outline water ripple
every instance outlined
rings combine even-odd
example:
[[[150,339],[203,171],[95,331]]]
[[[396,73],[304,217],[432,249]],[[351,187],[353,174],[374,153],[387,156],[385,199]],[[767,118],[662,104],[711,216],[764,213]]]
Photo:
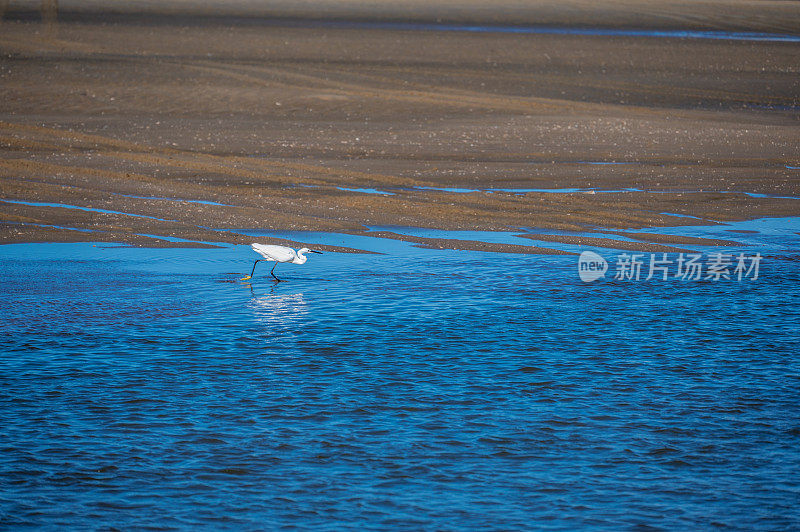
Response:
[[[400,244],[388,255],[325,255],[300,267],[285,266],[285,284],[257,278],[251,284],[218,282],[250,267],[249,251],[241,246],[215,250],[154,250],[70,244],[4,246],[0,272],[4,317],[0,324],[0,404],[5,420],[0,442],[0,521],[4,527],[75,528],[336,528],[345,522],[383,529],[665,528],[791,529],[800,526],[796,515],[799,417],[797,387],[800,376],[795,344],[800,331],[798,261],[771,254],[757,283],[583,283],[577,278],[575,257],[497,255],[489,253],[422,250]]]

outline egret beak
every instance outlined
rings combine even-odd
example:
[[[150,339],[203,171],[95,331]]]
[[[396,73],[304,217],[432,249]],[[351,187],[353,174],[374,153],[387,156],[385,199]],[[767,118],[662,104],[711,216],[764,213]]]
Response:
[[[315,253],[318,254],[322,254],[322,252],[313,250],[309,250],[309,252]]]

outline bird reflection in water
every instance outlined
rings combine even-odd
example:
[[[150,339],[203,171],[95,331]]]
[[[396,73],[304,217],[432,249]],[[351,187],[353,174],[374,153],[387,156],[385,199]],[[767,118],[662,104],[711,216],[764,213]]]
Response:
[[[247,306],[252,309],[257,320],[270,326],[285,327],[295,324],[303,320],[309,312],[308,307],[302,292],[284,293],[274,285],[268,290],[254,290],[253,285],[249,285],[252,297]]]

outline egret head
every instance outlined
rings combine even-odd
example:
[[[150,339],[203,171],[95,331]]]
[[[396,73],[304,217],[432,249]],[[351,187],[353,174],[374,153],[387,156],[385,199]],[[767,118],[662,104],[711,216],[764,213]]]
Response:
[[[307,260],[308,257],[304,254],[309,252],[314,253],[320,253],[320,252],[312,250],[308,248],[300,248],[297,252],[297,258],[291,262],[298,264],[304,264]]]
[[[322,252],[309,249],[310,248],[302,248],[298,250],[298,254],[304,254],[308,252],[319,254],[322,254]]]

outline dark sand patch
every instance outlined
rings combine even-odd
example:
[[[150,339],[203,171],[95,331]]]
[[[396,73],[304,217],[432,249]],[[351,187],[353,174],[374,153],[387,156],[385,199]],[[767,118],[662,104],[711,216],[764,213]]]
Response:
[[[456,24],[533,25],[540,26],[673,29],[778,32],[797,34],[800,26],[800,15],[791,2],[769,1],[731,3],[724,0],[707,0],[687,7],[685,2],[670,0],[659,1],[619,0],[612,2],[595,2],[587,0],[571,0],[524,2],[497,0],[490,4],[473,0],[399,0],[391,2],[379,2],[360,0],[319,0],[309,3],[286,0],[255,2],[244,0],[229,0],[223,3],[142,0],[109,4],[101,1],[85,0],[81,2],[63,2],[58,12],[44,13],[49,20],[73,21],[114,22],[135,20],[142,25],[235,25],[305,24],[324,21],[376,21]],[[6,18],[38,21],[41,17],[38,2],[13,2],[6,6]]]
[[[86,221],[77,211],[39,210],[35,217],[40,224],[103,228],[111,234],[141,233],[209,238],[206,227],[233,232],[239,228],[360,232],[367,226],[412,226],[457,230],[505,230],[530,227],[567,231],[660,227],[800,215],[800,202],[792,199],[754,198],[733,191],[800,197],[800,173],[790,170],[799,152],[796,45],[790,43],[587,37],[571,35],[523,35],[347,29],[279,22],[296,8],[280,3],[256,16],[280,18],[250,24],[230,19],[199,23],[189,2],[160,19],[157,3],[138,3],[142,17],[123,7],[109,20],[100,4],[88,4],[48,30],[26,15],[1,24],[0,51],[4,98],[0,99],[0,198],[93,207],[140,215],[124,219]],[[744,14],[753,6],[738,4],[716,14],[704,7],[690,16],[673,3],[657,10],[636,6],[618,25],[736,27],[781,29],[785,25],[784,6],[762,6],[757,24]],[[428,186],[450,188],[639,189],[656,192],[578,193],[452,193],[412,188]],[[500,21],[475,4],[447,1],[448,11],[465,20]],[[323,12],[331,16],[360,7],[365,17],[378,16],[373,7],[358,3],[326,3]],[[602,12],[619,16],[623,10],[578,1],[574,19]],[[571,16],[564,7],[539,3],[524,16],[547,13]],[[227,206],[124,197],[127,195],[213,201]],[[341,191],[337,187],[389,190],[392,197]],[[238,237],[217,234],[218,241],[239,242]],[[436,9],[418,6],[423,19]],[[141,215],[167,220],[156,225]],[[0,242],[18,238],[0,234]]]
[[[218,248],[221,246],[200,242],[176,242],[132,233],[109,230],[99,230],[88,233],[76,228],[42,226],[31,223],[0,222],[0,231],[2,231],[2,244],[59,242],[60,243],[97,242],[126,244],[137,247],[160,248]]]
[[[631,232],[607,231],[607,232],[647,242],[677,245],[678,244],[705,246],[743,246],[744,244],[736,241],[721,239],[714,239],[668,234],[661,234],[641,232]]]
[[[498,243],[494,243],[471,240],[436,238],[421,237],[405,235],[387,231],[372,231],[364,235],[380,238],[386,238],[415,243],[416,247],[435,249],[463,250],[502,253],[533,254],[562,255],[574,255],[575,253],[559,250],[532,246]]]
[[[655,253],[660,252],[664,253],[669,252],[688,252],[691,250],[671,246],[649,243],[625,241],[608,238],[585,236],[557,235],[539,234],[519,234],[515,236],[539,241],[556,242],[589,247],[598,247],[622,250],[639,251]]]

